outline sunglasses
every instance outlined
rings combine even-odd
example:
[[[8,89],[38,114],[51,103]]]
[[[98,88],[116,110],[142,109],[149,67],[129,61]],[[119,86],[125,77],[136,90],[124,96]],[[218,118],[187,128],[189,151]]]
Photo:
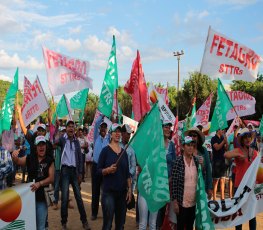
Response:
[[[188,135],[191,137],[195,137],[199,136],[195,133],[193,133]]]

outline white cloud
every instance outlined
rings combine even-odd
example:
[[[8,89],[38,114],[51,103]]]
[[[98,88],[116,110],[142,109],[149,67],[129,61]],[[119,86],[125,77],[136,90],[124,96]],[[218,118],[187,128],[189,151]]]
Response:
[[[95,54],[98,58],[107,59],[108,56],[111,48],[111,45],[108,43],[102,40],[99,40],[97,36],[93,35],[89,35],[84,41],[83,44],[86,50],[90,51]]]
[[[136,44],[133,40],[130,34],[125,30],[120,31],[116,28],[112,26],[110,27],[109,27],[106,33],[107,38],[108,37],[112,37],[114,34],[116,38],[116,43],[125,45],[134,46],[132,47],[136,46]]]
[[[0,68],[5,69],[15,68],[17,67],[29,69],[42,69],[44,68],[44,64],[42,62],[38,62],[34,57],[30,56],[25,61],[20,58],[17,53],[16,53],[11,56],[4,50],[0,50]]]
[[[0,74],[0,79],[6,81],[12,82],[12,81],[11,77],[4,75]]]
[[[80,25],[76,27],[69,28],[69,33],[72,34],[79,34],[81,32],[82,28],[82,26]]]
[[[202,12],[198,12],[191,10],[187,12],[185,17],[184,20],[185,23],[188,23],[194,20],[199,19],[199,20],[204,18],[208,16],[209,14],[209,12],[205,10],[201,11]]]
[[[52,33],[50,32],[48,32],[44,33],[40,31],[36,31],[35,33],[34,31],[35,37],[33,39],[33,45],[36,47],[43,45],[47,42],[51,40],[53,37]]]
[[[70,38],[71,39],[62,39],[61,38],[57,39],[58,46],[59,45],[65,47],[67,50],[71,52],[79,50],[81,46],[81,42],[78,39],[74,40]]]

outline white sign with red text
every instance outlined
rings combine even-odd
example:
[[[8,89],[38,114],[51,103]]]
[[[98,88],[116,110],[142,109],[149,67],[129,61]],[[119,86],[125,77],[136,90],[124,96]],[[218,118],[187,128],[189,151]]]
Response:
[[[131,137],[132,137],[137,130],[138,124],[139,122],[136,121],[124,115],[123,116],[123,125],[126,124],[128,124],[130,127],[134,132],[132,135],[131,133]]]
[[[90,144],[94,142],[94,129],[95,123],[98,118],[101,114],[98,109],[97,111],[96,109],[96,112],[94,118],[94,119],[91,126],[90,127],[89,134],[88,132],[87,138],[87,142]]]
[[[255,106],[256,102],[255,98],[248,94],[244,92],[240,91],[227,91],[228,95],[236,111],[236,113],[232,107],[227,114],[227,120],[229,120],[234,119],[237,115],[238,114],[239,117],[255,114]]]
[[[228,228],[236,226],[245,223],[257,215],[258,213],[263,212],[263,166],[260,162],[262,156],[258,156],[247,170],[233,198],[229,198],[224,200],[212,200],[208,201],[208,208],[209,208],[213,223],[215,224],[215,228]]]
[[[206,44],[202,63],[200,72],[207,75],[212,78],[216,79],[218,78],[228,80],[241,80],[253,82],[256,80],[258,72],[259,65],[262,60],[262,58],[251,49],[224,35],[213,30],[214,29],[209,28],[208,36]]]
[[[22,116],[26,127],[28,125],[35,119],[45,111],[49,108],[49,105],[39,80],[38,76],[32,85],[31,84],[30,90],[24,91],[24,103],[21,108]]]
[[[89,67],[89,62],[69,57],[53,51],[43,47],[43,52],[45,64],[47,72],[48,80],[48,84],[51,92],[53,96],[61,95],[75,91],[78,91],[87,88],[93,89],[92,83],[92,79],[88,77]]]
[[[208,125],[209,119],[210,110],[212,98],[213,97],[213,93],[212,92],[200,108],[197,110],[196,115],[196,122],[197,124],[201,124],[204,128],[205,127]]]

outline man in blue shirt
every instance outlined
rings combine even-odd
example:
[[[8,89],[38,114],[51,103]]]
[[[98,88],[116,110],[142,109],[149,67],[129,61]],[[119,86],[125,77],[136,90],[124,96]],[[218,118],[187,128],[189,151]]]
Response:
[[[110,138],[109,134],[107,134],[107,123],[103,122],[103,115],[100,115],[96,121],[95,123],[94,132],[94,150],[93,154],[92,173],[92,204],[91,202],[92,213],[91,220],[96,220],[98,212],[100,196],[100,188],[102,181],[102,175],[97,174],[97,166],[100,154],[102,149],[109,144]]]
[[[61,219],[62,229],[67,229],[68,207],[69,187],[71,183],[74,193],[74,197],[75,197],[83,226],[84,229],[89,230],[90,228],[87,219],[86,213],[81,195],[80,190],[79,182],[81,181],[83,169],[82,156],[80,145],[74,134],[74,122],[71,120],[66,123],[66,134],[62,136],[59,140],[59,145],[61,148],[62,153],[61,160]]]

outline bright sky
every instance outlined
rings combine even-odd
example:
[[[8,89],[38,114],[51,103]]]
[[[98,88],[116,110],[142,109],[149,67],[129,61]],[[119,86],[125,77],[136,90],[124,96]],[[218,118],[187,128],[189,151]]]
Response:
[[[43,63],[42,46],[69,56],[89,61],[91,62],[90,76],[93,80],[94,87],[93,92],[99,95],[103,81],[112,42],[112,34],[116,36],[118,70],[119,74],[119,85],[124,85],[130,75],[132,63],[136,55],[136,49],[140,51],[146,81],[173,85],[177,85],[177,60],[173,55],[173,51],[185,50],[180,63],[181,84],[188,77],[188,73],[195,70],[199,72],[209,25],[215,30],[247,46],[263,57],[263,0],[204,0],[200,1],[192,0],[187,1],[163,0],[118,0],[113,1],[99,0],[72,0],[68,1],[54,0],[37,1],[13,0],[0,0],[0,79],[9,80],[13,79],[16,67],[19,67],[20,88],[23,88],[23,76],[27,76],[32,83],[38,74],[45,91],[49,93],[45,68]],[[262,65],[259,72],[263,70]]]

